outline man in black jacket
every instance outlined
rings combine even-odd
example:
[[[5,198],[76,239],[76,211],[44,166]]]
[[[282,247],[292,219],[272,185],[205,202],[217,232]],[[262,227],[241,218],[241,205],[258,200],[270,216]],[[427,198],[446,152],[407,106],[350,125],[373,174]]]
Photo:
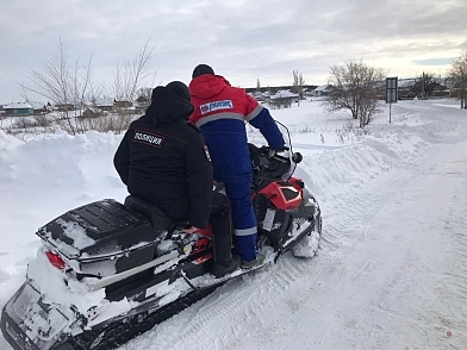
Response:
[[[231,256],[232,234],[230,203],[226,196],[212,191],[213,185],[213,176],[209,153],[202,135],[198,129],[186,121],[193,111],[188,87],[181,82],[173,81],[165,87],[159,86],[153,90],[151,104],[147,109],[145,115],[131,124],[122,141],[114,157],[114,165],[120,177],[127,187],[130,194],[143,199],[157,206],[171,219],[176,222],[184,222],[188,227],[185,231],[189,233],[196,232],[198,228],[206,228],[209,221],[213,232],[214,263],[211,272],[215,277],[220,277],[238,268],[240,258]]]

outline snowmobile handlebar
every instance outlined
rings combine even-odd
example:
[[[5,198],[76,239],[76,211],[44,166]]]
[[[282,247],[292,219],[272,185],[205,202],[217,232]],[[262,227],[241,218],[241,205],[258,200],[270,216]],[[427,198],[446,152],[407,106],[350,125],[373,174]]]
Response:
[[[270,158],[276,157],[285,158],[283,159],[288,158],[279,154],[280,153],[291,150],[290,149],[290,148],[286,146],[278,150],[273,150],[268,146],[263,146],[259,148],[261,152],[266,155]],[[300,163],[303,159],[302,153],[298,152],[293,152],[291,156],[291,158],[292,162],[296,164]]]

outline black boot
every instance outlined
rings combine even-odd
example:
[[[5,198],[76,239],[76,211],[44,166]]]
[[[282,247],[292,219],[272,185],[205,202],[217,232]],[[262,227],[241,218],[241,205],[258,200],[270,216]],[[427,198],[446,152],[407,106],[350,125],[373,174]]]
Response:
[[[231,252],[232,240],[231,236],[219,237],[215,237],[213,234],[213,254],[214,262],[211,270],[211,274],[217,278],[222,277],[229,273],[234,271],[239,268],[240,262],[240,258],[237,256],[232,256]]]

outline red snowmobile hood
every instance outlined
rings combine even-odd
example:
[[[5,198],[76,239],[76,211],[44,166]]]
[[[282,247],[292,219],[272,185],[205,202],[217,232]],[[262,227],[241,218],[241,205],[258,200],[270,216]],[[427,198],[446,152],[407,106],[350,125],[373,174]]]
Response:
[[[189,89],[192,96],[199,99],[203,100],[208,99],[220,93],[225,87],[230,86],[230,84],[224,77],[217,75],[208,74],[204,74],[192,80],[189,85]]]

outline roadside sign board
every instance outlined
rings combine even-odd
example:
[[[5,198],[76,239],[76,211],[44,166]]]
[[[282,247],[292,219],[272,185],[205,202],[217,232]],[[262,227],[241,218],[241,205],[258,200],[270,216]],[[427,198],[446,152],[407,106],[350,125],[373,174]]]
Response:
[[[386,103],[397,103],[398,99],[398,77],[387,77],[386,80]]]

